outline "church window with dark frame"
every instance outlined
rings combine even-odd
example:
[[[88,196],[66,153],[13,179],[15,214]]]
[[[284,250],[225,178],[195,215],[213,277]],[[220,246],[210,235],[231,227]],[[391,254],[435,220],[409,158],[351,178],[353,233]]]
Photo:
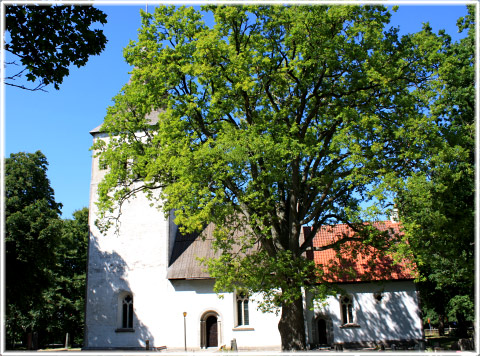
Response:
[[[249,299],[247,294],[243,292],[240,293],[236,295],[237,321],[237,326],[248,326],[250,322],[249,319]]]
[[[351,324],[355,323],[354,322],[353,315],[353,299],[352,297],[347,295],[348,296],[342,296],[341,299],[341,315],[342,325]]]
[[[133,297],[129,294],[128,294],[123,298],[122,303],[122,328],[127,329],[132,329],[133,327]]]

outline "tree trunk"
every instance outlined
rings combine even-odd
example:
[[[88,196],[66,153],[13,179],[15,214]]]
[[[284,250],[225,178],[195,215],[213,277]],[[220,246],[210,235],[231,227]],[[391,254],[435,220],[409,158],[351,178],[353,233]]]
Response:
[[[463,313],[456,313],[457,323],[457,336],[460,338],[467,338],[468,336],[468,329],[466,319]]]
[[[32,350],[33,348],[33,336],[32,332],[28,332],[27,335],[27,350]]]
[[[306,350],[306,340],[303,307],[303,301],[301,297],[291,303],[282,305],[282,312],[278,327],[281,337],[282,347],[282,351],[299,350]]]
[[[444,336],[445,334],[445,316],[443,314],[439,314],[438,321],[439,322],[438,326],[439,336]]]

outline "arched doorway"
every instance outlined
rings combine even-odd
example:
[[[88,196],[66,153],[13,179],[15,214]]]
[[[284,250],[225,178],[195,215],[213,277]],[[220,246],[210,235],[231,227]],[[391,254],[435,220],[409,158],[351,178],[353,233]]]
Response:
[[[206,320],[206,347],[218,347],[218,328],[217,317],[210,315]]]
[[[325,319],[321,318],[320,318],[318,319],[317,320],[317,325],[318,341],[319,345],[327,345],[328,341],[327,334],[327,324]]]
[[[312,341],[313,345],[320,346],[330,346],[334,343],[333,330],[333,325],[332,320],[330,316],[325,314],[318,314],[313,317],[311,322],[312,328]]]
[[[210,347],[218,347],[221,343],[222,338],[221,331],[221,319],[218,313],[210,310],[206,312],[201,316],[200,321],[200,347],[204,349]]]

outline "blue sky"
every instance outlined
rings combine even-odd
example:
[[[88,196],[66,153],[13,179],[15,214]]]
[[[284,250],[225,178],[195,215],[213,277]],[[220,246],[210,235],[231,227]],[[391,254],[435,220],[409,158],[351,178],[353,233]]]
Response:
[[[7,86],[5,87],[4,136],[5,157],[19,151],[30,152],[41,150],[47,157],[49,164],[48,176],[55,191],[56,201],[63,203],[62,218],[71,218],[73,211],[88,205],[91,168],[91,152],[89,151],[92,141],[89,131],[101,124],[112,99],[129,79],[128,73],[131,69],[125,62],[122,55],[123,48],[128,44],[129,40],[135,40],[137,31],[140,26],[140,9],[145,9],[145,5],[141,6],[125,5],[112,5],[110,6],[96,6],[108,15],[107,22],[103,29],[108,41],[106,48],[99,56],[91,57],[86,66],[79,68],[73,67],[58,91],[51,86],[46,88],[48,92],[31,92]],[[460,38],[457,32],[456,20],[467,13],[465,5],[439,5],[402,5],[392,18],[392,25],[400,27],[401,33],[415,32],[420,30],[423,22],[429,22],[435,32],[444,28],[456,41]],[[149,5],[149,12],[153,11],[153,5]]]

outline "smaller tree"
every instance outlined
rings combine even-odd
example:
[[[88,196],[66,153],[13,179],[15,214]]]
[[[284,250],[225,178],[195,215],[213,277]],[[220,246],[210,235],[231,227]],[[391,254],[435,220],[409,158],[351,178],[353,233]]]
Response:
[[[64,78],[69,75],[69,67],[72,63],[78,67],[84,66],[90,56],[99,54],[104,48],[107,41],[102,30],[89,28],[95,23],[106,24],[106,14],[92,6],[6,5],[6,22],[7,40],[4,49],[20,59],[20,64],[15,61],[6,61],[13,74],[6,75],[4,84],[30,90],[40,90],[52,83],[57,91]],[[37,87],[29,88],[14,82],[23,77],[25,72],[26,81],[34,82],[38,80]],[[24,69],[13,70],[17,66]]]
[[[53,283],[54,276],[53,271],[56,259],[55,251],[60,239],[61,226],[60,213],[61,204],[57,203],[54,198],[54,193],[46,174],[48,164],[46,157],[38,150],[34,153],[20,153],[12,154],[5,160],[5,211],[6,303],[6,329],[7,343],[11,345],[16,341],[22,340],[26,333],[34,331],[40,324],[44,314],[43,301],[44,294]]]
[[[45,293],[45,313],[47,317],[45,329],[51,342],[57,342],[64,339],[66,333],[70,333],[70,339],[76,344],[81,344],[83,340],[86,272],[88,239],[89,235],[88,216],[88,207],[74,212],[73,219],[62,220],[62,232],[60,241],[55,250],[56,258],[56,264],[53,270],[54,280],[52,287]]]
[[[405,240],[409,243],[403,245],[414,257],[424,280],[419,284],[424,308],[434,310],[439,319],[439,328],[441,333],[447,316],[459,323],[459,336],[466,336],[466,321],[471,320],[474,313],[474,219],[475,213],[474,200],[475,178],[474,171],[475,129],[474,113],[475,107],[474,45],[475,33],[475,20],[473,8],[470,6],[468,15],[458,21],[459,31],[468,30],[467,37],[451,45],[449,36],[444,35],[445,45],[441,53],[442,58],[435,87],[436,93],[430,93],[432,99],[431,113],[438,125],[437,142],[423,170],[412,177],[398,195],[398,202],[405,231]]]
[[[13,347],[15,342],[23,341],[27,333],[38,331],[41,344],[63,341],[66,332],[70,333],[74,343],[81,343],[83,339],[85,282],[88,239],[89,233],[87,208],[75,211],[72,219],[60,220],[61,204],[54,201],[54,193],[46,174],[48,164],[46,157],[39,151],[33,153],[15,153],[5,160],[5,228],[6,272],[6,333],[8,346]]]

